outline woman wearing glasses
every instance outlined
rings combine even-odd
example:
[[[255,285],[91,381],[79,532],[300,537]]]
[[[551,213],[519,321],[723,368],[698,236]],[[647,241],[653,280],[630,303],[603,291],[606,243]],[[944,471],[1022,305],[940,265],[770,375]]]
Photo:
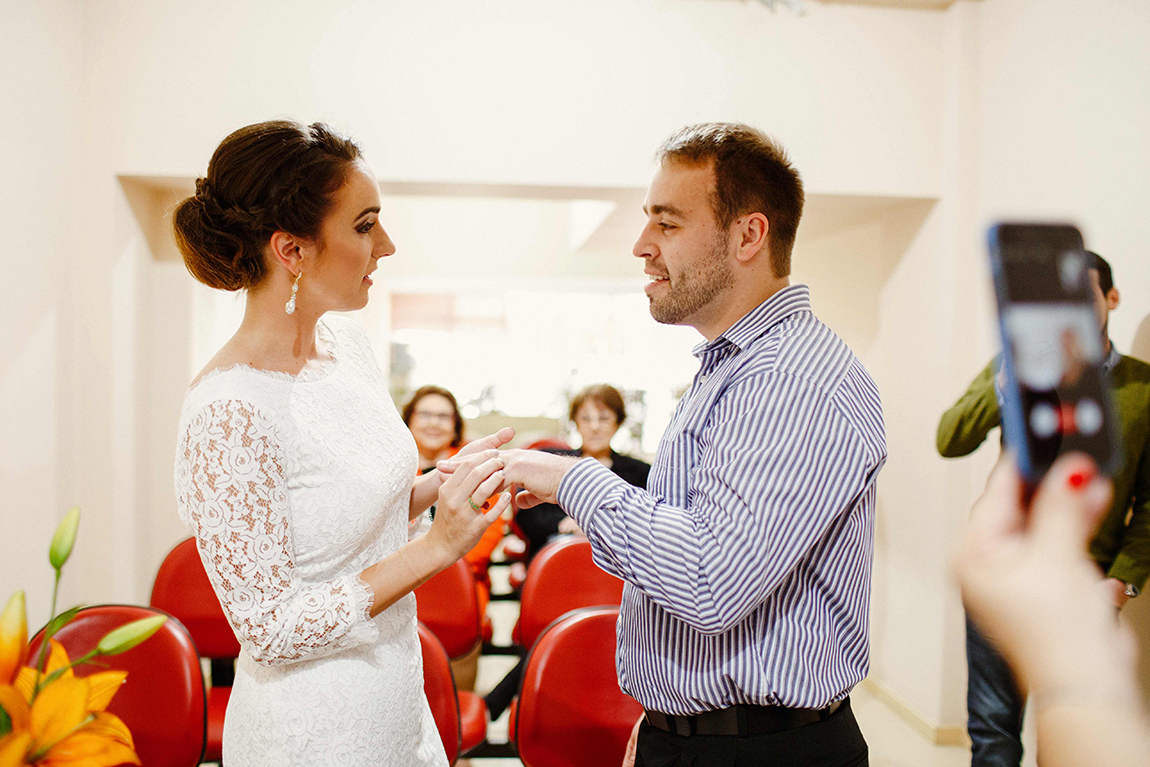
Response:
[[[464,422],[454,395],[442,387],[428,385],[417,389],[403,409],[402,416],[415,441],[419,457],[419,475],[434,471],[437,462],[455,456],[463,446]],[[464,557],[475,576],[479,601],[480,615],[484,614],[490,595],[490,579],[488,571],[492,554],[504,537],[504,521],[498,517],[485,531],[479,541]],[[462,674],[465,689],[470,689],[471,685],[466,684],[467,678],[474,682],[474,670],[471,674]],[[488,500],[492,506],[499,500],[497,495]],[[436,509],[433,505],[430,510],[433,517]]]
[[[548,451],[570,456],[595,458],[631,485],[646,488],[650,465],[643,461],[614,451],[609,444],[626,419],[626,411],[622,395],[615,387],[604,383],[586,387],[576,395],[570,404],[569,415],[582,439],[579,450],[563,451]],[[528,550],[532,557],[552,536],[582,533],[576,523],[554,504],[543,504],[529,509],[521,509],[515,519],[528,538]]]

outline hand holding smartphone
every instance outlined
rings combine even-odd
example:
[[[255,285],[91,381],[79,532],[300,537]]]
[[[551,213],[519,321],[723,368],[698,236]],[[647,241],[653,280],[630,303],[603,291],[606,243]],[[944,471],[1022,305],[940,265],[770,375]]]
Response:
[[[1059,455],[1078,451],[1091,455],[1101,471],[1110,475],[1118,463],[1119,445],[1109,383],[1105,370],[1106,344],[1095,310],[1089,271],[1091,265],[1078,230],[1071,225],[1003,223],[991,227],[988,237],[1002,340],[1002,421],[1007,445],[1015,452],[1021,473],[1028,484],[1037,485]]]

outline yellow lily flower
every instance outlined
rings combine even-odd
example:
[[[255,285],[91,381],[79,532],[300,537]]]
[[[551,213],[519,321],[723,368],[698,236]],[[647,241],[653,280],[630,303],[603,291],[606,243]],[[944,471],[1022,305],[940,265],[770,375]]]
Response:
[[[13,734],[29,728],[30,708],[22,693],[12,686],[1,686],[0,691],[0,705],[8,715],[11,721]]]
[[[127,728],[122,721],[113,715],[103,712],[96,714],[92,720],[58,743],[37,763],[37,767],[113,767],[127,763],[139,765],[140,761],[134,750],[134,744]]]
[[[52,639],[44,676],[64,668],[62,674],[40,690],[33,700],[36,671],[27,666],[21,670],[14,685],[0,686],[0,707],[4,708],[12,722],[12,733],[0,741],[0,767],[35,765],[39,767],[110,767],[127,763],[140,764],[130,732],[120,719],[104,710],[128,674],[122,671],[106,671],[79,679],[68,666],[70,662],[65,648]]]
[[[17,591],[10,598],[0,617],[0,685],[10,684],[17,671],[24,665],[27,651],[27,629],[24,591]]]
[[[127,677],[127,672],[119,670],[110,670],[89,675],[86,679],[90,686],[86,710],[93,712],[104,711],[117,690]],[[69,668],[70,660],[64,647],[57,640],[49,640],[50,650],[42,679],[61,669],[65,669],[60,678],[72,678],[75,673]],[[36,677],[35,668],[26,667],[21,669],[15,681],[15,686],[23,695],[26,701],[31,705]]]
[[[26,732],[13,731],[10,735],[0,738],[0,767],[22,767],[26,766],[25,756],[31,743],[31,735]]]
[[[46,751],[80,727],[90,715],[86,708],[89,689],[87,681],[82,679],[61,677],[42,689],[32,704],[29,726],[30,731],[36,744],[36,752]]]

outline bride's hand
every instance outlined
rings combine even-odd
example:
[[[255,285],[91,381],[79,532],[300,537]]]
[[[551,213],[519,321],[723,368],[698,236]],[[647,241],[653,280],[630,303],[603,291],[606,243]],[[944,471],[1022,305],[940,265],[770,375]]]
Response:
[[[489,525],[493,523],[511,503],[510,493],[503,492],[493,506],[485,508],[486,500],[504,486],[503,459],[495,450],[489,448],[469,455],[444,482],[438,493],[437,512],[428,535],[449,562],[454,562],[473,548]],[[505,429],[488,439],[497,438],[509,429]]]
[[[495,433],[484,438],[472,441],[460,449],[453,458],[457,461],[487,450],[496,449],[510,442],[515,437],[515,430],[510,427],[504,427]]]

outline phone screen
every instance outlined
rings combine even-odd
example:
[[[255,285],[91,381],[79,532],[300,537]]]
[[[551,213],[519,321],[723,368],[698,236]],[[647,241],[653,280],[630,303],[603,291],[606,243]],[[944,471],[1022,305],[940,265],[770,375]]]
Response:
[[[995,267],[1004,349],[1004,420],[1008,442],[1015,443],[1023,473],[1037,481],[1060,454],[1077,450],[1091,455],[1103,471],[1111,470],[1117,454],[1108,380],[1103,368],[1106,352],[1096,310],[1090,258],[1083,250],[1080,236],[1074,227],[1055,225],[1001,225],[992,232],[992,252],[996,251]]]

